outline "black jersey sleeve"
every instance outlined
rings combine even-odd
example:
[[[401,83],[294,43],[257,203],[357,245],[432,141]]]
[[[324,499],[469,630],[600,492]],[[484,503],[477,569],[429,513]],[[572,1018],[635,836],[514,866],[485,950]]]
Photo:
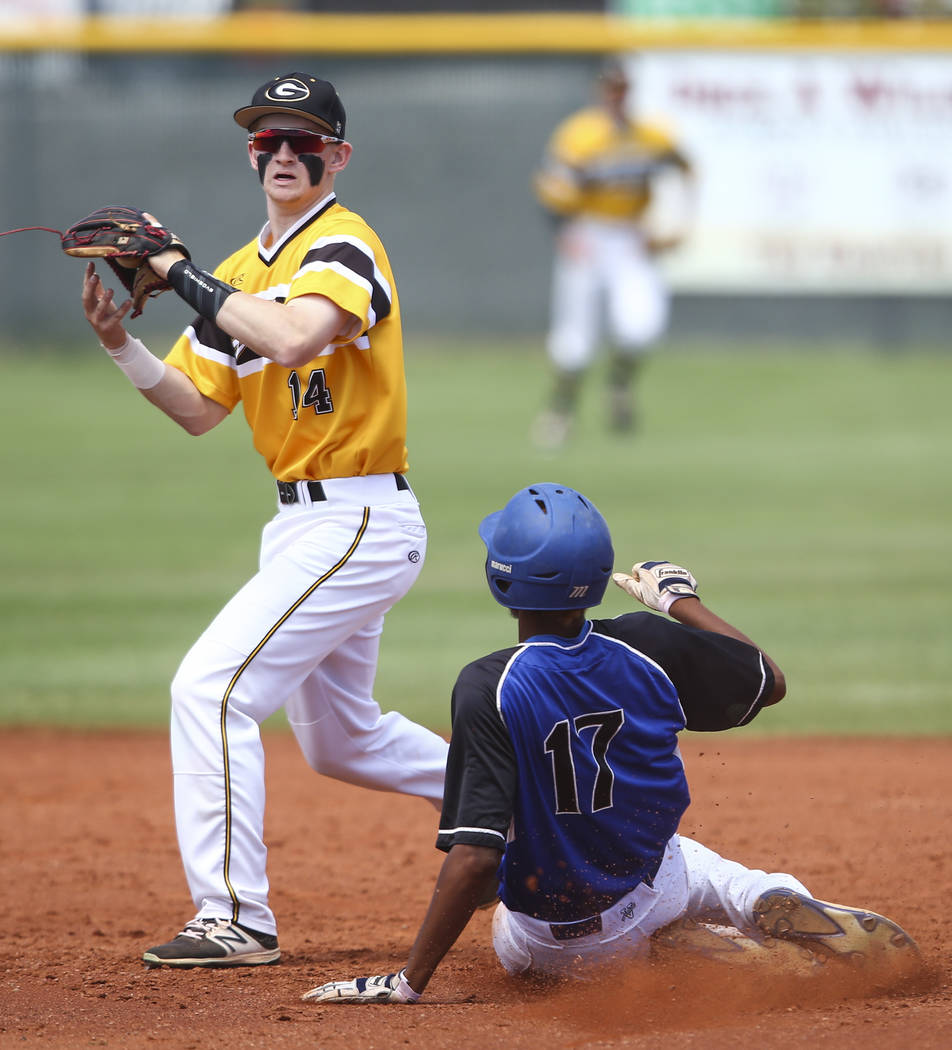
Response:
[[[466,666],[459,675],[452,694],[452,727],[437,848],[446,851],[458,843],[491,847],[504,852],[512,816],[517,778],[515,755],[510,737],[497,707],[496,694],[498,682],[515,648],[492,654]]]
[[[213,322],[197,314],[192,323],[196,338],[202,345],[217,351],[227,357],[235,357],[234,340]]]
[[[595,630],[624,642],[656,662],[664,671],[675,686],[686,718],[686,728],[695,731],[717,731],[747,724],[758,714],[774,687],[774,676],[763,655],[756,647],[724,635],[689,627],[649,612],[639,612],[594,622]]]

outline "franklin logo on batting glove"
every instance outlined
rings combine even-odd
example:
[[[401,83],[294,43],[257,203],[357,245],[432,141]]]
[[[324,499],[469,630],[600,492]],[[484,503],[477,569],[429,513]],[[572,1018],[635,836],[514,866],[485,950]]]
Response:
[[[672,604],[681,598],[688,597],[697,597],[697,581],[689,571],[682,567],[666,561],[645,561],[634,565],[630,573],[615,573],[612,578],[617,585],[650,609],[668,614]]]

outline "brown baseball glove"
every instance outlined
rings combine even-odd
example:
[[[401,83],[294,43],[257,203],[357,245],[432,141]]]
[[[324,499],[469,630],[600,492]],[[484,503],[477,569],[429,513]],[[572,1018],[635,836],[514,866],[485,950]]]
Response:
[[[175,234],[155,221],[153,217],[137,209],[123,206],[108,206],[99,209],[70,226],[61,236],[62,249],[70,256],[82,258],[104,258],[133,299],[133,318],[142,313],[146,299],[169,289],[171,285],[154,271],[149,263],[150,257],[168,248],[176,248],[190,259],[190,252]]]

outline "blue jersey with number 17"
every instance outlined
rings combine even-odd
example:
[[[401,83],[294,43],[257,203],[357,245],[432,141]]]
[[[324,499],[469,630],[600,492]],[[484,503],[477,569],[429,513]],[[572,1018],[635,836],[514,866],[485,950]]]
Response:
[[[655,663],[616,639],[592,633],[589,623],[579,639],[570,640],[538,635],[513,657],[498,690],[498,707],[512,739],[518,772],[517,797],[511,840],[506,849],[502,869],[503,901],[510,909],[524,912],[543,908],[549,920],[566,921],[598,913],[635,886],[646,869],[661,856],[689,803],[688,787],[676,737],[686,722],[673,684]],[[572,900],[565,900],[566,871],[572,873]]]
[[[462,670],[453,693],[453,725],[438,848],[447,850],[459,842],[501,849],[500,897],[509,909],[554,922],[574,921],[601,912],[652,874],[689,803],[689,791],[676,737],[684,728],[716,731],[751,720],[773,688],[773,677],[757,648],[726,636],[695,630],[646,612],[587,622],[578,637],[535,636],[519,646],[483,657]]]

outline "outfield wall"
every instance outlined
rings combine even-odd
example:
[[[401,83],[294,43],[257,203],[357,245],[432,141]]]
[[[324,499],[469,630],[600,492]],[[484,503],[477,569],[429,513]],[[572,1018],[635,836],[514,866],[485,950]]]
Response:
[[[944,285],[952,272],[952,174],[947,147],[952,94],[950,27],[867,24],[817,27],[737,24],[728,30],[640,25],[590,16],[404,18],[325,16],[257,19],[237,16],[224,20],[167,20],[132,29],[122,18],[47,24],[42,32],[0,24],[0,134],[0,226],[65,225],[99,205],[114,201],[148,207],[174,228],[207,267],[255,233],[263,219],[260,188],[245,159],[243,135],[230,116],[258,84],[280,70],[311,69],[336,83],[345,102],[355,159],[337,184],[342,201],[376,225],[391,253],[409,333],[537,337],[546,325],[551,227],[531,196],[529,179],[555,121],[589,98],[592,77],[606,51],[640,49],[652,104],[686,99],[684,69],[714,68],[723,81],[727,45],[768,83],[793,84],[804,70],[817,72],[821,85],[835,82],[833,55],[887,79],[893,70],[907,70],[903,84],[916,84],[919,68],[930,72],[919,103],[906,92],[903,112],[881,121],[866,119],[864,149],[880,137],[884,158],[890,158],[889,119],[915,147],[912,167],[894,162],[898,179],[908,173],[905,207],[920,222],[920,249],[906,268],[888,247],[908,218],[893,211],[868,254],[880,271],[860,263],[829,273],[836,243],[823,230],[795,254],[805,225],[795,208],[787,214],[787,242],[769,229],[772,256],[741,226],[744,202],[754,194],[744,187],[724,229],[725,206],[702,196],[698,238],[668,265],[676,294],[673,335],[753,339],[843,336],[888,344],[941,340],[949,323]],[[776,153],[760,155],[755,111],[697,106],[687,116],[701,153],[701,187],[724,186],[738,170],[785,195],[778,216],[796,191],[801,209],[821,198],[824,217],[838,213],[821,156],[803,148],[803,128],[791,139],[771,130],[763,139]],[[0,320],[8,336],[61,339],[81,327],[76,299],[81,267],[62,256],[49,234],[31,233],[0,240]],[[182,321],[182,306],[167,295],[151,304],[142,324],[166,332]],[[850,162],[830,117],[824,149],[832,164]],[[797,274],[767,273],[762,262],[805,258]],[[935,157],[916,139],[915,120],[937,137]],[[860,228],[856,242],[869,245],[870,228]],[[777,180],[777,164],[799,177]],[[745,235],[753,247],[746,257],[738,249]],[[859,172],[857,191],[871,182]],[[720,142],[721,123],[733,133]]]

